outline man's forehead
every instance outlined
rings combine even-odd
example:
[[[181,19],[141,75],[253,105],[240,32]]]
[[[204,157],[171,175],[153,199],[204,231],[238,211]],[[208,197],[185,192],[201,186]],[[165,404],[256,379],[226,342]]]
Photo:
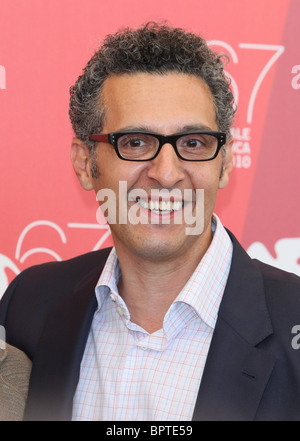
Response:
[[[162,129],[166,129],[168,133],[173,133],[192,130],[216,130],[215,122],[216,118],[214,104],[211,92],[202,79],[193,75],[170,72],[165,74],[141,73],[112,75],[105,82],[102,91],[102,104],[105,110],[106,117],[113,117],[116,123],[113,130],[132,130],[155,131],[159,130],[163,134]],[[165,127],[168,121],[170,127]]]
[[[106,91],[108,89],[117,88],[128,83],[136,84],[137,86],[142,83],[145,84],[154,85],[158,88],[160,83],[162,88],[163,86],[164,81],[169,82],[176,83],[176,82],[180,83],[183,81],[191,87],[201,84],[209,93],[210,91],[209,87],[202,77],[192,74],[173,71],[168,71],[164,73],[148,72],[138,72],[126,73],[112,74],[107,77],[102,86],[102,90]]]

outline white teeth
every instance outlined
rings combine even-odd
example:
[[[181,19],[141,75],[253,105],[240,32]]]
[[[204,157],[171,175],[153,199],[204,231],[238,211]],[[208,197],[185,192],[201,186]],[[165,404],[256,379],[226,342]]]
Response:
[[[183,205],[182,201],[155,201],[151,200],[149,201],[142,199],[138,198],[137,201],[140,206],[146,209],[147,209],[160,212],[166,211],[165,212],[177,211],[181,209]]]

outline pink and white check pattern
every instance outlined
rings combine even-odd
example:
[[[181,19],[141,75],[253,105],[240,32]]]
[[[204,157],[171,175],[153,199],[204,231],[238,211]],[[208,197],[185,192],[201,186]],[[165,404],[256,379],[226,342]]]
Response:
[[[131,322],[127,307],[118,293],[117,284],[120,272],[117,256],[113,248],[96,288],[98,307],[94,317],[81,366],[80,378],[74,399],[73,420],[136,421],[186,421],[191,420],[206,359],[230,267],[232,255],[232,243],[219,219],[215,215],[216,228],[212,243],[190,279],[173,303],[164,318],[163,328],[150,335],[139,326]]]

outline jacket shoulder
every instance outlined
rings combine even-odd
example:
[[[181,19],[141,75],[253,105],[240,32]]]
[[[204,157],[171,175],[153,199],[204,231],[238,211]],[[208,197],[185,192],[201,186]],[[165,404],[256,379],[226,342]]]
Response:
[[[252,259],[253,262],[261,272],[266,280],[272,281],[276,281],[284,283],[290,283],[298,285],[300,285],[300,277],[297,275],[293,273],[286,271],[265,263],[257,259]]]
[[[256,259],[253,259],[253,262],[260,272],[263,278],[264,284],[266,291],[267,295],[273,295],[277,296],[279,293],[285,297],[286,301],[288,296],[295,296],[300,305],[300,277],[293,273],[286,271],[280,269],[264,263]]]
[[[271,266],[257,260],[253,260],[254,264],[258,267],[262,275],[267,308],[271,318],[274,334],[280,336],[280,340],[284,347],[290,349],[295,356],[297,351],[292,350],[291,341],[292,341],[294,329],[300,325],[300,277],[295,274]],[[297,359],[299,364],[299,352]]]
[[[28,268],[22,272],[20,276],[22,278],[34,275],[36,277],[41,276],[45,281],[44,277],[49,278],[65,275],[67,279],[79,279],[92,269],[105,263],[111,249],[112,248],[108,248],[97,251],[94,251],[62,261],[53,261],[33,266]]]
[[[56,285],[60,284],[64,286],[73,286],[87,274],[94,269],[99,268],[99,275],[104,265],[111,250],[111,247],[97,251],[91,252],[62,261],[53,261],[29,267],[20,273],[12,282],[5,293],[0,303],[1,306],[6,297],[18,288],[23,287],[23,288],[40,286],[44,284],[46,288],[50,285]]]
[[[288,272],[262,262],[257,259],[252,259],[229,230],[227,230],[230,237],[233,243],[233,255],[230,273],[227,285],[228,285],[227,296],[232,292],[243,292],[242,300],[238,298],[234,298],[230,295],[230,301],[227,308],[229,310],[233,309],[233,304],[239,303],[240,307],[242,308],[241,304],[244,300],[247,292],[249,301],[247,315],[254,321],[257,315],[257,311],[267,311],[273,326],[280,328],[285,327],[285,331],[290,338],[291,327],[300,324],[300,277],[293,273]]]
[[[16,277],[9,286],[3,296],[0,302],[0,325],[5,326],[7,342],[17,347],[22,350],[31,358],[41,330],[49,313],[56,303],[72,293],[77,285],[83,280],[92,274],[96,281],[99,277],[110,252],[111,248],[107,248],[102,250],[92,252],[63,261],[59,262],[49,262],[27,268]]]

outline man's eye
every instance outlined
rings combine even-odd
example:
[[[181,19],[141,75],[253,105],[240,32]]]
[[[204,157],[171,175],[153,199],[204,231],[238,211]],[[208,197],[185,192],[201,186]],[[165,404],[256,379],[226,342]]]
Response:
[[[127,146],[134,147],[139,147],[144,145],[144,141],[138,138],[133,138],[135,139],[129,139],[127,143],[129,145]]]
[[[185,144],[187,147],[194,148],[200,147],[204,144],[200,141],[202,140],[196,139],[190,139],[186,140]]]
[[[147,145],[146,140],[141,138],[142,137],[130,137],[126,136],[128,137],[123,137],[119,139],[119,146],[123,148],[135,148],[142,147],[146,145]]]
[[[203,141],[203,139],[198,137],[186,137],[180,140],[180,147],[184,148],[193,149],[198,149],[202,148],[205,144]]]

